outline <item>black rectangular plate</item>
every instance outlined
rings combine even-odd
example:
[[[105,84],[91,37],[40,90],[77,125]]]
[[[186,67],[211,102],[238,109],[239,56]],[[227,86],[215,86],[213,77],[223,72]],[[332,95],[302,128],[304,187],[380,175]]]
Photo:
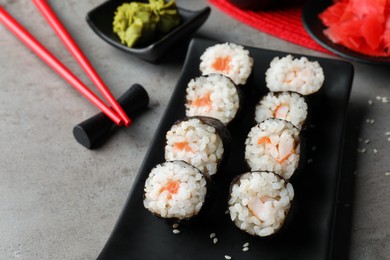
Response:
[[[339,180],[345,117],[353,76],[353,68],[351,64],[343,61],[312,57],[307,57],[311,60],[317,60],[324,69],[325,81],[321,94],[315,98],[315,103],[310,103],[312,120],[305,136],[305,151],[311,162],[306,164],[301,172],[290,179],[296,192],[289,225],[279,234],[269,238],[253,237],[237,229],[226,214],[228,191],[231,180],[237,175],[247,171],[244,159],[244,142],[247,134],[253,125],[254,109],[256,102],[267,92],[264,76],[271,60],[276,56],[284,56],[288,53],[246,47],[254,59],[253,73],[246,85],[241,87],[245,91],[246,101],[242,115],[238,122],[230,127],[233,138],[227,164],[221,168],[215,181],[217,187],[212,208],[205,216],[193,224],[179,226],[181,233],[176,235],[172,233],[172,227],[148,212],[143,206],[143,193],[144,183],[151,169],[159,163],[164,162],[164,151],[165,135],[175,121],[184,118],[184,100],[187,83],[193,78],[199,76],[199,58],[206,48],[218,43],[210,40],[194,39],[190,44],[183,70],[166,111],[157,130],[122,212],[110,237],[98,259],[168,259],[172,260],[199,259],[224,259],[225,254],[237,259],[330,259],[334,232],[335,210]],[[213,232],[217,233],[218,243],[214,244],[209,236]],[[243,252],[241,246],[249,241],[249,252]]]

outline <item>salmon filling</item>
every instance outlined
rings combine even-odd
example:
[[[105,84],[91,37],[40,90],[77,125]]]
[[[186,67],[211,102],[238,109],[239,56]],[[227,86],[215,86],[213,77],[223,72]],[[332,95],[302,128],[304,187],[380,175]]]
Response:
[[[210,99],[211,93],[209,92],[202,97],[196,99],[192,101],[191,105],[193,106],[200,107],[207,107],[211,108],[212,107],[212,103],[211,98]]]
[[[190,147],[188,142],[176,142],[174,145],[174,149],[179,150],[192,151],[191,147]]]
[[[160,194],[164,192],[164,191],[168,191],[168,195],[167,198],[170,199],[172,198],[172,195],[177,193],[179,189],[180,185],[180,182],[178,181],[169,180],[167,184],[160,189]]]
[[[212,65],[213,69],[217,70],[218,71],[223,71],[228,72],[230,71],[230,67],[231,57],[229,56],[225,56],[223,57],[217,57],[213,64]]]

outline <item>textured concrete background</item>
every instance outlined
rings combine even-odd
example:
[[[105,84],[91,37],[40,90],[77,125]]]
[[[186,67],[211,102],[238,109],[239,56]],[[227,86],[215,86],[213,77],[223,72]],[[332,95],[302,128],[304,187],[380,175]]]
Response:
[[[151,96],[150,109],[139,118],[131,128],[121,130],[99,149],[91,151],[79,145],[74,139],[72,133],[72,127],[98,111],[93,107],[2,26],[0,26],[0,146],[0,259],[95,259],[107,240],[120,213],[150,142],[179,77],[185,54],[185,48],[178,49],[170,59],[166,59],[157,64],[152,64],[123,53],[109,46],[94,34],[85,21],[85,14],[103,0],[84,0],[48,1],[109,86],[115,96],[120,96],[133,82],[141,83]],[[340,248],[346,248],[350,259],[390,259],[390,212],[388,200],[390,196],[390,163],[388,159],[390,148],[385,132],[390,131],[390,105],[377,100],[377,96],[390,97],[390,75],[387,68],[355,64],[355,76],[348,114],[348,122],[342,185],[343,194],[339,202],[340,222],[337,227],[347,227],[346,235],[340,234]],[[266,35],[236,21],[212,7],[212,14],[196,35],[252,46],[318,56],[327,56]],[[0,3],[84,82],[90,82],[30,1],[1,0]],[[177,0],[178,5],[195,10],[207,5],[206,1]],[[374,119],[374,123],[366,123],[366,119]]]

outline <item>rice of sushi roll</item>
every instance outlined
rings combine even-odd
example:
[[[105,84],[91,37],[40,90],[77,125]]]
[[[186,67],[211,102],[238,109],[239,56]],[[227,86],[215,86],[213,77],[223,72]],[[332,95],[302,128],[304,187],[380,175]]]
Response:
[[[232,79],[235,84],[240,85],[244,85],[246,82],[252,71],[253,63],[253,59],[250,55],[249,51],[244,48],[243,46],[232,43],[220,43],[207,48],[200,58],[201,59],[200,68],[202,75],[214,73],[222,74]]]
[[[210,75],[201,76],[191,80],[188,84],[186,91],[186,101],[185,105],[186,109],[186,116],[206,116],[216,118],[225,124],[229,124],[234,119],[238,112],[240,105],[240,97],[239,90],[231,79],[220,74],[208,74]]]
[[[207,181],[203,174],[198,169],[191,165],[182,161],[170,161],[158,165],[152,169],[145,183],[144,190],[144,199],[143,203],[145,208],[155,215],[165,219],[182,220],[191,218],[198,215],[205,202],[207,190]]]
[[[249,172],[241,175],[234,179],[231,185],[229,201],[228,200],[229,211],[231,219],[238,228],[252,235],[263,237],[269,236],[276,233],[283,225],[289,212],[294,195],[294,190],[292,185],[276,174],[272,172],[261,171],[259,172]]]
[[[317,61],[309,61],[306,57],[296,58],[290,55],[280,58],[276,57],[271,61],[270,66],[266,72],[266,84],[269,90],[274,92],[281,91],[291,91],[299,93],[303,95],[309,95],[318,92],[322,87],[324,80],[324,76],[323,69]]]
[[[216,174],[219,166],[222,161],[230,135],[225,126],[217,119],[206,117],[190,117],[173,125],[166,135],[165,158],[167,160],[182,160],[191,164],[197,168],[208,177],[210,177]]]
[[[293,92],[270,92],[265,96],[264,96],[256,106],[255,115],[255,121],[258,123],[263,121],[269,118],[274,118],[283,119],[288,121],[295,125],[298,129],[302,129],[307,117],[308,111],[308,106],[303,96],[297,93]]]
[[[299,136],[300,132],[292,123],[284,120],[271,118],[264,121],[253,127],[250,131],[245,142],[245,158],[252,171],[260,170],[265,171],[274,171],[282,177],[286,179],[290,178],[298,167],[300,156],[300,140]]]

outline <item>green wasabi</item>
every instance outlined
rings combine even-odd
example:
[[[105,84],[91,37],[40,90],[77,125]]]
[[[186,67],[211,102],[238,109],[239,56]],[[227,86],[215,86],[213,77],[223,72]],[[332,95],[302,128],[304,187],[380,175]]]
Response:
[[[167,3],[163,0],[149,0],[149,3],[143,3],[137,2],[125,3],[118,7],[115,13],[113,24],[113,30],[119,37],[122,43],[130,47],[147,42],[153,39],[157,33],[167,33],[180,24],[180,17],[174,0],[172,0]]]

